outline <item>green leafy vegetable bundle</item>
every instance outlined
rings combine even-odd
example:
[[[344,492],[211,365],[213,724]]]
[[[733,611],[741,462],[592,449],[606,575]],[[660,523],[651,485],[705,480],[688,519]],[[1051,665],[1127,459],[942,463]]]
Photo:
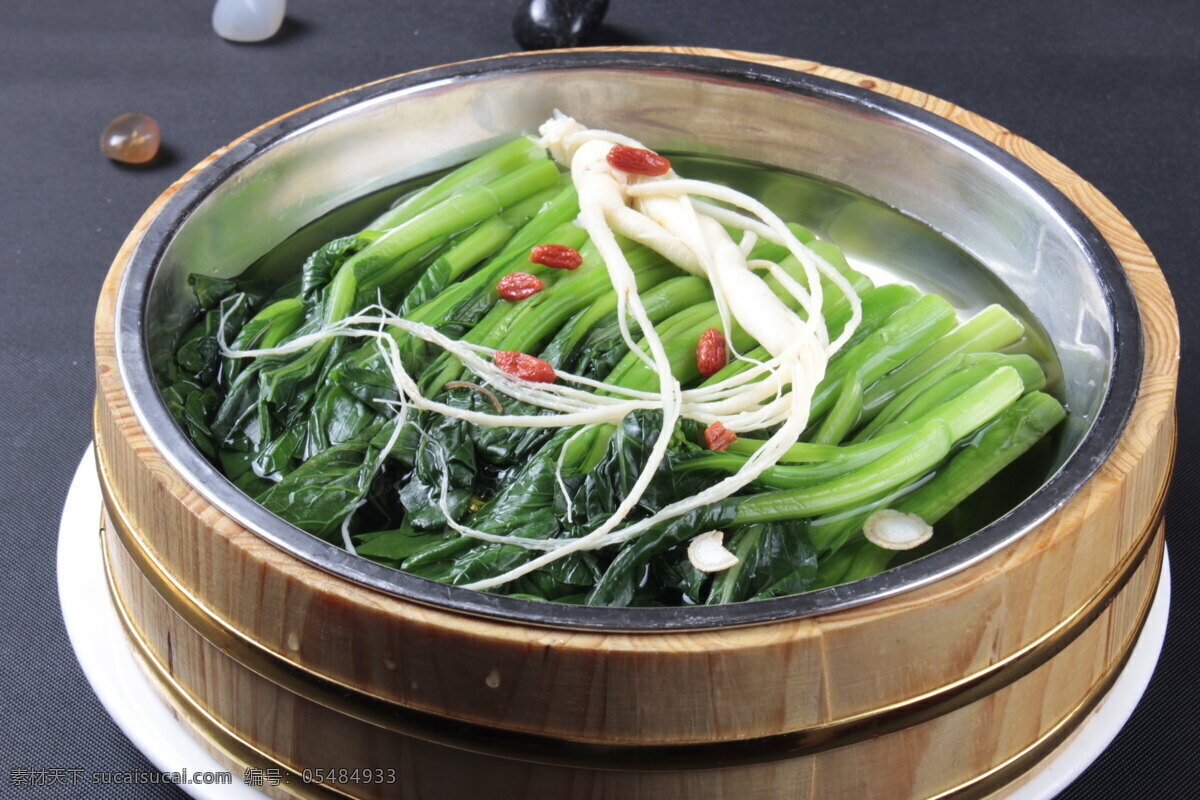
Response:
[[[945,299],[902,285],[877,286],[847,263],[840,250],[796,225],[778,226],[740,216],[728,195],[674,179],[666,158],[577,128],[575,160],[520,137],[407,196],[364,229],[331,241],[311,254],[288,283],[265,290],[252,282],[192,276],[200,317],[178,342],[162,395],[189,439],[235,484],[284,520],[370,559],[425,578],[533,599],[610,606],[727,603],[792,594],[876,574],[1056,426],[1065,415],[1034,358],[1011,352],[1025,329],[1007,310],[993,305],[961,324]],[[772,337],[745,309],[761,287],[811,341],[811,357],[792,353],[788,337]],[[594,199],[578,164],[597,140],[609,151],[591,166],[626,194],[621,202],[675,238]],[[674,223],[652,210],[683,190],[709,193]],[[936,529],[928,549],[962,533]],[[747,274],[719,273],[714,258]]]

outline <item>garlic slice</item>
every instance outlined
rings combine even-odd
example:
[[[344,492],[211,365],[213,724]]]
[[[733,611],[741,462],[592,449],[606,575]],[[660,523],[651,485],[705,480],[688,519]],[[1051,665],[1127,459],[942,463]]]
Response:
[[[722,571],[739,563],[739,558],[723,546],[723,532],[719,530],[712,530],[696,536],[690,541],[687,552],[690,563],[699,571],[709,573]]]
[[[912,549],[926,542],[932,537],[933,529],[924,519],[915,514],[902,512],[892,509],[881,509],[872,513],[865,521],[863,531],[866,538],[875,545],[888,550],[907,550]]]

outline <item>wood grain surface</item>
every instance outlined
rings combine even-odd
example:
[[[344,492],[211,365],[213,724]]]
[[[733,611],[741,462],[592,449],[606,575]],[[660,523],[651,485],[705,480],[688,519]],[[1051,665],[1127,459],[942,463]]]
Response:
[[[236,524],[178,476],[146,436],[130,406],[115,363],[113,324],[118,285],[134,245],[167,199],[219,153],[192,169],[158,199],[134,228],[112,266],[99,303],[96,322],[97,440],[114,492],[152,556],[217,618],[289,663],[388,703],[489,726],[597,743],[686,743],[770,736],[843,721],[950,686],[1035,644],[1097,594],[1152,526],[1170,473],[1179,341],[1174,303],[1153,257],[1134,229],[1099,192],[1048,154],[997,125],[943,100],[883,80],[805,61],[739,52],[684,48],[646,48],[746,60],[854,84],[929,110],[999,145],[1046,177],[1092,220],[1124,267],[1138,299],[1146,339],[1141,389],[1131,420],[1108,460],[1082,490],[1029,535],[994,556],[933,584],[857,608],[798,620],[711,631],[615,634],[532,627],[425,606],[364,587],[301,562]],[[1119,662],[1131,640],[1131,625],[1155,587],[1147,575],[1161,547],[1156,543],[1136,574],[1100,620],[1045,666],[989,697],[930,722],[869,742],[786,762],[762,786],[822,787],[821,797],[927,797],[992,767],[1043,735]],[[542,786],[526,769],[390,735],[280,691],[179,626],[180,620],[126,565],[115,573],[135,619],[155,649],[172,630],[170,667],[185,686],[229,723],[295,765],[364,752],[396,759],[408,775],[424,775],[422,764],[461,764],[464,779],[496,787],[489,775],[506,775],[517,786]],[[547,778],[572,792],[547,796],[603,796],[586,787],[617,787],[588,773]],[[896,791],[855,795],[872,776],[864,763],[889,763]],[[636,783],[637,793],[672,787],[670,794],[714,784],[679,775]],[[719,774],[731,798],[747,767]]]
[[[105,547],[118,602],[151,672],[161,674],[163,698],[180,709],[181,720],[239,775],[245,767],[281,766],[294,774],[291,783],[278,788],[278,796],[330,796],[302,783],[303,771],[327,765],[350,765],[370,769],[395,769],[396,782],[357,782],[339,789],[363,798],[461,798],[485,795],[500,798],[717,798],[768,800],[785,797],[837,800],[932,798],[963,800],[986,797],[1029,766],[1026,758],[1052,749],[1088,711],[1116,675],[1140,628],[1157,584],[1162,555],[1161,526],[1136,574],[1095,623],[1044,666],[976,703],[892,734],[818,753],[728,767],[685,770],[634,770],[617,754],[598,768],[565,767],[554,763],[504,758],[415,738],[357,720],[295,694],[247,668],[184,622],[148,583],[109,525]],[[882,769],[865,769],[866,764],[887,765]]]

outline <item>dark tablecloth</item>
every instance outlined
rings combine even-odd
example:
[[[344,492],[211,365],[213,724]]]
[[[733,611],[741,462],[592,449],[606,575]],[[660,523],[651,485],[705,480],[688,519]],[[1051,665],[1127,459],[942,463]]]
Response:
[[[90,330],[95,300],[111,258],[134,221],[169,182],[212,150],[262,122],[329,93],[401,71],[517,49],[509,34],[513,0],[402,2],[292,0],[282,35],[262,45],[233,45],[214,36],[209,20],[212,3],[153,0],[4,0],[0,5],[0,512],[0,797],[177,797],[178,789],[163,787],[23,789],[11,785],[13,769],[151,770],[102,709],[75,661],[61,622],[54,575],[57,522],[70,477],[88,441],[93,384]],[[1097,186],[1132,221],[1156,254],[1181,306],[1187,356],[1199,318],[1188,309],[1200,292],[1192,267],[1200,246],[1196,204],[1200,179],[1195,151],[1200,120],[1200,7],[1194,2],[1008,0],[1003,3],[844,0],[693,2],[615,0],[596,44],[687,44],[760,51],[810,59],[905,83],[976,111],[1040,145]],[[1196,640],[1199,595],[1188,577],[1200,560],[1190,520],[1198,469],[1188,456],[1198,443],[1195,407],[1188,402],[1198,374],[1185,369],[1181,382],[1179,466],[1167,513],[1176,590],[1166,648],[1150,690],[1116,743],[1065,793],[1066,799],[1194,797],[1200,776],[1193,756],[1196,672],[1189,648]],[[134,109],[157,117],[169,151],[154,167],[129,170],[106,161],[97,151],[98,133],[113,116]]]

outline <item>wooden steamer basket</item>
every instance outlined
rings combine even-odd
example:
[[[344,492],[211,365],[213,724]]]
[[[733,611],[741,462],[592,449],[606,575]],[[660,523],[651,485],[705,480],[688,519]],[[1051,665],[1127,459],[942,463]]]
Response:
[[[1161,512],[1172,463],[1178,332],[1173,302],[1153,258],[1130,224],[1091,186],[1030,143],[953,105],[900,86],[808,62],[741,53],[651,48],[560,52],[470,62],[389,79],[298,109],[215,153],[165,191],[136,226],[112,266],[98,308],[96,445],[105,499],[104,542],[113,598],[146,669],[185,724],[239,775],[245,766],[280,767],[288,781],[267,790],[280,796],[433,797],[729,797],[912,798],[985,796],[1014,779],[1066,738],[1116,678],[1142,625],[1157,583],[1163,554]],[[494,597],[397,573],[292,528],[257,506],[210,467],[175,427],[153,387],[153,369],[188,314],[187,272],[234,274],[308,222],[360,196],[463,159],[545,117],[555,107],[666,149],[712,152],[790,168],[854,188],[925,223],[986,264],[1044,326],[1063,366],[1062,393],[1073,413],[1059,451],[1060,468],[1030,499],[986,529],[938,553],[854,584],[771,601],[694,609],[592,609]]]

